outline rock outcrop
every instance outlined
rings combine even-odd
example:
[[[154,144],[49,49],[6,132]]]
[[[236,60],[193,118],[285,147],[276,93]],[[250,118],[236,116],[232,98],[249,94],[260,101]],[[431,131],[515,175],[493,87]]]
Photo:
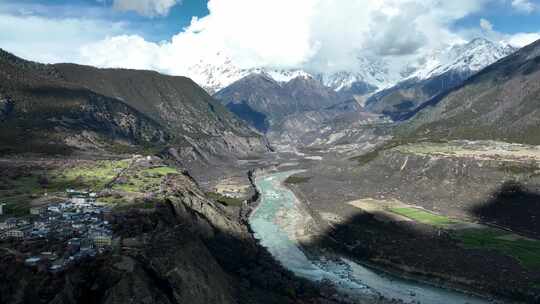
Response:
[[[97,257],[72,266],[64,272],[54,274],[45,270],[25,267],[17,251],[0,249],[0,270],[3,274],[0,280],[0,302],[8,304],[21,303],[53,303],[57,304],[80,303],[101,303],[105,304],[138,303],[176,304],[185,303],[322,303],[318,293],[311,284],[296,278],[274,261],[266,251],[258,245],[245,226],[228,216],[220,207],[208,199],[189,176],[181,174],[168,175],[162,192],[152,200],[156,205],[154,209],[133,209],[115,212],[113,223],[115,238],[112,250]]]

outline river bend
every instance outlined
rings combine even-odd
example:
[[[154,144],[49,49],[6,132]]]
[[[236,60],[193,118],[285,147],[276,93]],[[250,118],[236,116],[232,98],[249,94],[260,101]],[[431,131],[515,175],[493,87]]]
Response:
[[[459,304],[464,303],[473,304],[490,303],[489,301],[463,293],[391,276],[374,270],[341,257],[328,257],[322,256],[308,258],[295,239],[293,226],[306,215],[300,212],[299,203],[293,192],[283,185],[283,181],[291,175],[300,171],[286,171],[267,175],[256,178],[256,185],[261,194],[261,200],[257,208],[250,217],[250,224],[255,236],[282,265],[299,276],[317,282],[324,280],[331,282],[343,293],[354,299],[362,299],[375,298],[381,295],[389,299],[398,299],[406,303],[445,304]]]

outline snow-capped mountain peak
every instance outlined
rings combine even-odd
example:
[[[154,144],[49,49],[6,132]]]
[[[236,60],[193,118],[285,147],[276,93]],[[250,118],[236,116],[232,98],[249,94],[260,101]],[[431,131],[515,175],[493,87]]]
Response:
[[[454,45],[442,50],[437,50],[431,53],[417,68],[408,78],[425,79],[440,75],[449,71],[464,72],[476,72],[504,57],[508,56],[516,50],[512,46],[504,45],[482,38],[476,38],[467,43]]]
[[[261,67],[246,69],[239,68],[231,59],[222,53],[217,53],[215,57],[205,61],[200,61],[190,66],[186,71],[186,76],[191,78],[212,94],[240,79],[250,74],[257,73],[264,73],[278,82],[287,82],[297,77],[311,77],[318,80],[324,85],[338,91],[349,89],[359,83],[381,90],[392,86],[406,79],[427,79],[452,71],[467,73],[476,72],[515,51],[513,47],[481,38],[476,38],[467,43],[454,45],[433,51],[420,59],[405,65],[401,70],[398,68],[390,69],[388,62],[380,58],[358,56],[356,63],[348,70],[324,73],[310,73],[301,69],[276,69]]]
[[[356,83],[362,82],[378,88],[388,87],[398,81],[398,80],[390,71],[386,62],[381,59],[358,56],[355,65],[351,67],[351,71],[341,71],[329,73],[319,73],[316,78],[320,80],[325,85],[337,91],[343,90],[351,87]]]
[[[186,76],[191,78],[206,90],[212,94],[228,86],[234,82],[251,74],[264,74],[278,82],[287,82],[297,77],[312,77],[311,74],[299,69],[272,69],[260,67],[247,69],[242,69],[235,65],[231,59],[221,53],[217,53],[215,57],[211,59],[211,63],[200,61],[195,64],[188,67]]]
[[[263,73],[269,76],[278,82],[288,82],[295,78],[300,77],[313,77],[305,71],[296,69],[285,69],[281,70],[275,69],[255,68],[257,69],[253,69],[247,70],[251,73]]]
[[[185,76],[189,77],[206,90],[212,94],[225,87],[231,84],[235,81],[248,75],[251,72],[239,68],[233,63],[231,59],[219,53],[218,52],[211,62],[204,61],[202,60],[188,67]]]

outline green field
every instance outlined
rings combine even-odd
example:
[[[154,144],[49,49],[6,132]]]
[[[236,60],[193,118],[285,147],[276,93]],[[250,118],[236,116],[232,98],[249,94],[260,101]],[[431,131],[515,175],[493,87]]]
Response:
[[[402,207],[400,208],[390,208],[391,212],[404,216],[418,222],[430,225],[437,226],[445,226],[453,224],[460,223],[458,221],[452,220],[444,216],[433,214],[423,210],[415,208],[409,207]]]
[[[227,197],[215,192],[209,192],[205,194],[210,198],[224,205],[229,206],[239,206],[243,203],[242,199]]]
[[[531,268],[540,268],[540,241],[537,240],[527,239],[500,229],[485,227],[487,228],[463,229],[450,232],[454,238],[459,241],[463,247],[471,249],[477,249],[496,250],[519,261],[524,267]],[[390,211],[406,217],[418,222],[444,228],[446,226],[459,223],[459,221],[453,220],[443,216],[433,214],[416,208],[391,208]]]
[[[158,167],[156,168],[146,169],[138,171],[132,174],[129,174],[124,182],[115,184],[112,188],[115,190],[119,190],[127,192],[153,192],[158,191],[162,181],[164,177],[168,174],[176,174],[179,172],[175,169],[170,167]]]
[[[7,203],[6,212],[9,216],[20,216],[28,214],[31,200],[42,197],[45,193],[52,194],[63,194],[65,190],[69,188],[83,190],[100,191],[109,185],[120,173],[129,168],[130,160],[111,161],[107,160],[88,163],[81,163],[64,168],[23,170],[19,173],[10,177],[0,177],[0,186],[0,202]],[[133,193],[144,193],[158,191],[163,178],[168,174],[175,174],[179,172],[173,168],[164,166],[155,168],[139,169],[131,169],[123,175],[122,182],[112,184],[112,190]],[[100,197],[101,201],[117,205],[127,201],[124,197]]]
[[[121,172],[129,167],[129,160],[123,160],[121,161],[98,161],[97,163],[88,165],[83,165],[62,169],[56,170],[48,174],[50,181],[48,187],[49,188],[54,191],[63,191],[67,188],[81,189],[82,188],[98,191],[102,189],[110,182]]]
[[[496,250],[504,254],[512,257],[519,261],[524,266],[530,268],[540,268],[540,241],[521,238],[506,231],[492,228],[488,228],[484,229],[468,229],[455,232],[453,236],[460,241],[465,248],[486,249]]]

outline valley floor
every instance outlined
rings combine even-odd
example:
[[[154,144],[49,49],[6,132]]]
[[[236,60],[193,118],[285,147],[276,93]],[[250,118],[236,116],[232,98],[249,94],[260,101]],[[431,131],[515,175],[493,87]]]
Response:
[[[62,233],[50,232],[43,236],[33,237],[24,233],[22,239],[9,238],[0,242],[0,296],[0,303],[167,303],[335,303],[327,297],[333,293],[332,288],[324,288],[296,277],[282,267],[256,242],[243,222],[243,215],[253,194],[247,174],[240,179],[238,171],[220,168],[212,173],[207,170],[207,174],[215,179],[200,179],[207,187],[203,188],[180,167],[174,163],[155,156],[126,155],[122,157],[83,157],[71,158],[12,157],[0,159],[0,194],[6,205],[0,218],[0,224],[18,219],[17,227],[0,227],[0,230],[27,229],[18,223],[37,223],[39,219],[29,212],[37,207],[53,207],[68,200],[66,189],[90,190],[96,193],[96,200],[110,210],[107,221],[112,231],[109,245],[95,255],[75,259],[83,249],[72,245],[74,240],[85,241],[85,235],[79,235],[78,228],[66,221]],[[58,269],[50,267],[61,261],[71,261]],[[37,263],[28,263],[30,257],[41,257]],[[232,192],[237,198],[229,197]]]
[[[540,217],[540,173],[538,147],[487,141],[483,142],[458,141],[434,143],[395,143],[387,141],[376,148],[354,154],[337,154],[319,150],[315,155],[322,155],[322,161],[303,165],[304,171],[293,176],[284,182],[297,194],[316,221],[317,229],[309,228],[309,237],[303,240],[305,250],[319,250],[320,244],[355,258],[406,276],[419,276],[435,283],[532,303],[538,301],[540,293],[540,233],[538,221]]]
[[[31,207],[46,203],[42,198],[62,197],[67,187],[91,189],[98,193],[99,200],[108,203],[117,216],[113,224],[117,248],[92,262],[81,264],[100,271],[98,284],[108,284],[103,278],[110,259],[126,259],[114,274],[116,283],[146,277],[139,270],[126,272],[124,266],[153,273],[155,281],[145,283],[150,294],[166,280],[173,289],[179,282],[157,269],[143,268],[153,253],[140,247],[158,248],[159,237],[165,237],[169,243],[195,233],[194,249],[182,249],[208,252],[207,257],[222,269],[224,276],[217,278],[223,285],[229,276],[234,278],[225,288],[233,288],[227,294],[243,303],[281,303],[286,302],[327,303],[335,291],[329,286],[314,285],[293,276],[275,262],[267,252],[256,244],[245,225],[257,194],[247,173],[258,168],[257,174],[298,169],[302,171],[283,181],[303,203],[301,210],[312,219],[290,228],[308,256],[330,251],[399,275],[425,280],[435,284],[530,303],[538,302],[540,293],[540,233],[538,221],[540,217],[540,153],[537,147],[494,142],[473,142],[401,143],[384,138],[380,141],[365,144],[288,150],[222,165],[193,167],[187,172],[176,163],[157,157],[142,156],[65,159],[20,157],[0,160],[2,200],[6,203],[7,214],[0,218],[0,222],[10,217],[27,216]],[[9,268],[4,270],[22,278],[31,278],[33,270],[27,268],[20,262],[44,248],[26,243],[4,245],[1,258]],[[56,277],[53,290],[41,290],[45,304],[74,277]],[[14,303],[23,299],[9,293],[10,288],[28,288],[3,281],[0,298],[3,302]],[[159,257],[164,264],[193,257],[168,255]],[[42,272],[35,283],[48,284],[52,278]],[[94,276],[81,267],[75,276]],[[106,304],[108,295],[92,294]],[[176,212],[172,217],[168,205],[171,201]],[[115,292],[127,292],[119,285],[115,285]],[[256,290],[240,297],[247,290]],[[278,214],[278,220],[288,214]],[[295,286],[288,289],[282,284]],[[72,303],[67,300],[57,303]]]

